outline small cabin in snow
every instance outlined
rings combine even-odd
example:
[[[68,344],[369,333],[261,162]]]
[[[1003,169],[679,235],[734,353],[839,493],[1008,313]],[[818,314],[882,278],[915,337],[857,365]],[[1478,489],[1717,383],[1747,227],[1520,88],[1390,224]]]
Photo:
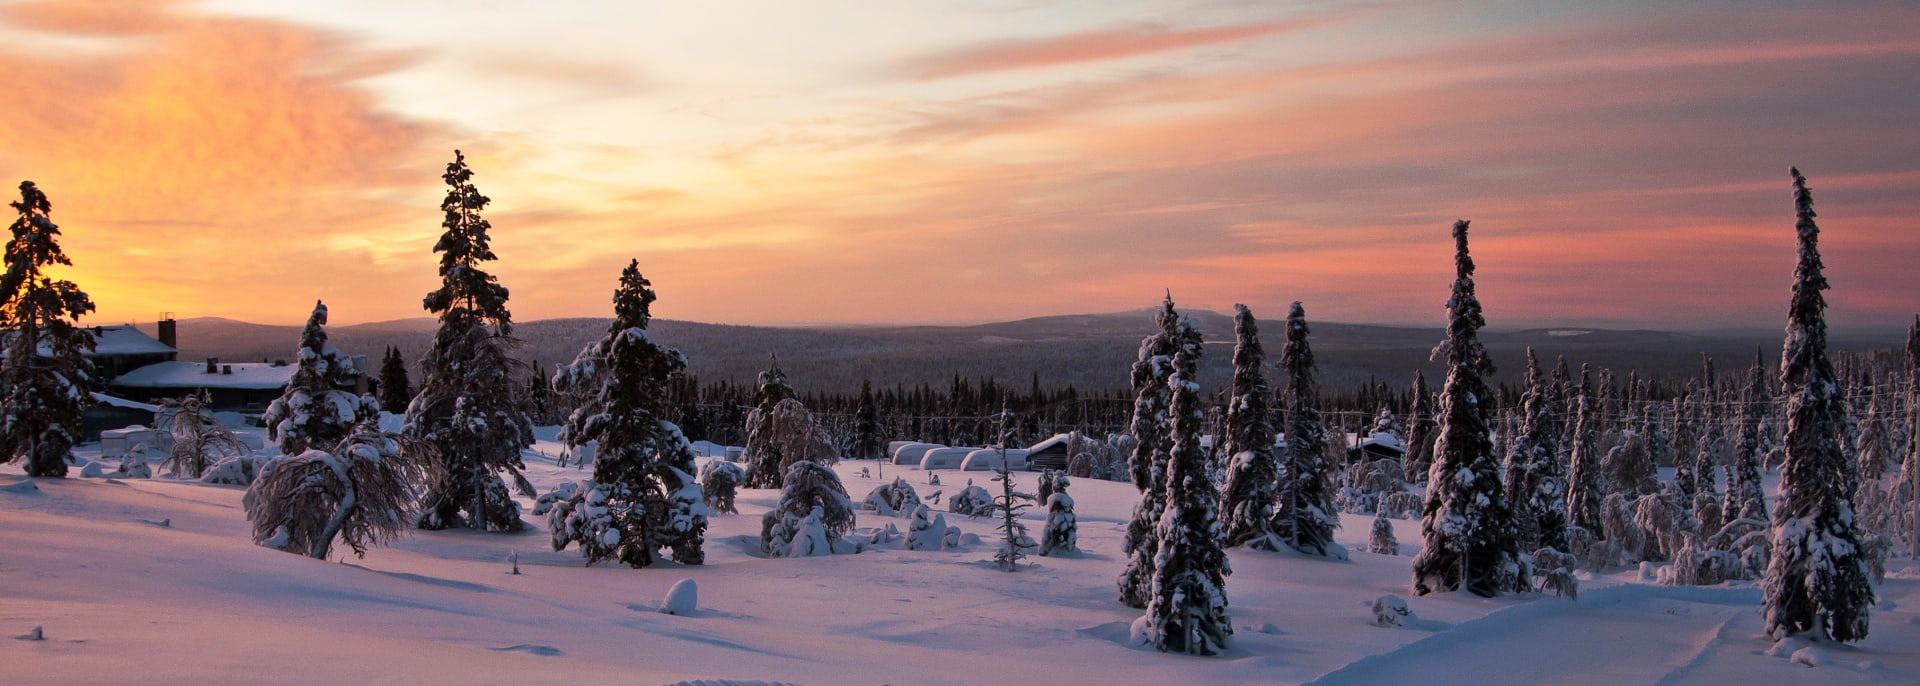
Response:
[[[1026,449],[1026,461],[1029,469],[1034,470],[1050,469],[1065,470],[1070,458],[1069,450],[1074,433],[1062,433],[1035,444]]]

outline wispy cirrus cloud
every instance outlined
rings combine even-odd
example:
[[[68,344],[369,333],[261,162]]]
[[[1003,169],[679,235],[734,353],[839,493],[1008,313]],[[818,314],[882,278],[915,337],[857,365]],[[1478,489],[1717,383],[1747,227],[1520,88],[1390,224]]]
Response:
[[[893,68],[898,75],[921,80],[931,80],[1004,71],[1123,59],[1202,47],[1235,43],[1304,29],[1320,24],[1310,20],[1287,20],[1198,28],[1176,28],[1165,26],[1146,26],[1025,39],[996,41],[911,58]]]

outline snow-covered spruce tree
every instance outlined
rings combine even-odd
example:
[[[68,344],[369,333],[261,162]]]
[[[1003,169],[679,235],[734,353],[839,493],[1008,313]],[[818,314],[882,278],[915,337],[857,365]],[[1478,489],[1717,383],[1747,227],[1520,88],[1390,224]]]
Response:
[[[413,394],[405,360],[397,347],[389,346],[383,358],[379,374],[379,389],[377,394],[380,410],[392,414],[404,414]]]
[[[1501,491],[1499,468],[1489,433],[1495,395],[1483,379],[1494,370],[1476,333],[1485,323],[1473,283],[1474,264],[1468,252],[1468,221],[1462,219],[1454,224],[1457,275],[1448,304],[1450,315],[1447,340],[1434,350],[1436,356],[1444,355],[1449,371],[1440,399],[1438,437],[1422,523],[1423,545],[1413,564],[1413,581],[1416,594],[1464,589],[1482,597],[1530,588],[1513,530],[1513,515]]]
[[[317,301],[301,335],[301,347],[296,355],[297,367],[281,396],[269,405],[263,417],[269,439],[276,441],[281,454],[294,457],[309,449],[333,446],[351,434],[358,423],[377,416],[379,408],[372,397],[355,395],[349,389],[358,373],[348,355],[327,344],[328,307]]]
[[[795,459],[808,459],[791,457],[783,454],[779,445],[773,444],[774,432],[772,425],[778,415],[776,408],[781,402],[795,399],[795,392],[787,382],[784,373],[779,367],[777,357],[770,355],[770,368],[759,374],[754,409],[748,413],[745,430],[747,438],[742,458],[746,465],[747,478],[744,485],[748,488],[773,488],[782,486],[781,480]]]
[[[1877,482],[1887,474],[1889,463],[1896,463],[1889,426],[1891,420],[1885,407],[1884,394],[1876,394],[1869,403],[1866,414],[1859,422],[1859,433],[1854,444],[1861,490],[1878,486]]]
[[[613,299],[615,316],[605,338],[585,346],[571,364],[559,368],[551,383],[557,391],[579,394],[585,401],[568,419],[558,439],[569,446],[597,442],[593,479],[579,484],[565,497],[542,498],[536,514],[547,513],[555,551],[577,543],[588,564],[614,559],[636,568],[652,565],[664,548],[681,564],[702,564],[707,512],[701,485],[694,480],[694,455],[679,427],[667,419],[667,386],[671,377],[684,371],[687,361],[679,351],[656,344],[647,332],[656,295],[633,259],[622,272]]]
[[[1756,354],[1756,360],[1749,373],[1749,381],[1741,396],[1743,412],[1733,458],[1729,468],[1728,487],[1722,509],[1727,520],[1746,519],[1762,522],[1771,521],[1762,485],[1763,417],[1766,413],[1766,380],[1763,361]]]
[[[1898,476],[1890,489],[1890,505],[1900,510],[1899,520],[1902,524],[1900,539],[1911,557],[1920,558],[1920,316],[1916,316],[1915,321],[1910,329],[1906,347],[1908,432],[1908,444]]]
[[[863,379],[856,410],[851,455],[851,459],[879,459],[884,457],[886,444],[882,439],[877,409],[869,381]]]
[[[745,472],[736,464],[720,460],[713,460],[702,465],[698,477],[701,483],[704,502],[714,514],[737,514],[735,503],[738,485],[744,480]]]
[[[1012,477],[1012,471],[1005,457],[1004,452],[1015,428],[1015,418],[1011,409],[1003,407],[997,422],[999,426],[1001,458],[995,470],[994,480],[1000,484],[1000,494],[994,498],[994,510],[1001,518],[1000,528],[1003,540],[994,557],[995,565],[1007,572],[1017,571],[1020,560],[1025,557],[1025,550],[1038,546],[1028,533],[1027,527],[1017,518],[1029,506],[1026,499],[1015,492]]]
[[[1393,531],[1391,520],[1383,512],[1376,515],[1371,527],[1368,549],[1371,553],[1394,556],[1398,554],[1398,544]]]
[[[1223,578],[1232,572],[1220,543],[1216,511],[1217,492],[1205,473],[1206,457],[1199,440],[1204,420],[1194,379],[1198,358],[1183,350],[1176,353],[1170,379],[1172,449],[1164,477],[1166,493],[1165,508],[1156,526],[1156,549],[1148,604],[1140,627],[1148,642],[1160,651],[1213,656],[1228,648],[1232,633]]]
[[[1048,513],[1038,551],[1038,555],[1047,556],[1059,553],[1077,553],[1077,518],[1074,512],[1074,500],[1065,492],[1070,483],[1069,477],[1063,473],[1053,472],[1050,478],[1051,482],[1046,499]]]
[[[1600,505],[1604,497],[1595,442],[1591,377],[1587,365],[1583,364],[1579,383],[1573,400],[1575,417],[1571,437],[1566,508],[1568,525],[1593,534],[1600,533]]]
[[[1411,386],[1412,398],[1408,419],[1407,450],[1405,458],[1405,480],[1409,483],[1427,483],[1433,456],[1433,447],[1437,426],[1434,415],[1432,398],[1422,371],[1416,370]]]
[[[206,407],[210,399],[204,388],[201,393],[163,400],[160,404],[156,428],[167,431],[174,441],[164,464],[171,472],[182,477],[198,479],[212,466],[224,460],[245,455],[251,450],[248,446],[218,421]]]
[[[1333,501],[1332,470],[1327,462],[1327,431],[1320,416],[1315,360],[1307,338],[1309,330],[1301,303],[1293,302],[1287,320],[1287,336],[1280,363],[1287,375],[1286,445],[1279,463],[1279,478],[1276,490],[1275,513],[1270,527],[1275,539],[1300,552],[1321,556],[1343,557],[1333,542],[1333,533],[1340,525]]]
[[[1229,463],[1221,500],[1223,546],[1234,547],[1270,536],[1278,468],[1275,452],[1275,436],[1270,407],[1274,394],[1265,376],[1265,357],[1254,316],[1244,304],[1236,304],[1235,330],[1237,343],[1233,354],[1234,374],[1227,410],[1225,450]]]
[[[1145,609],[1150,598],[1155,556],[1159,546],[1155,536],[1165,502],[1164,482],[1166,465],[1172,450],[1172,431],[1169,419],[1171,402],[1168,380],[1172,376],[1174,355],[1184,351],[1198,361],[1201,348],[1201,337],[1196,328],[1177,313],[1169,293],[1154,317],[1159,331],[1143,340],[1131,372],[1135,400],[1131,424],[1133,447],[1126,460],[1129,479],[1142,495],[1131,516],[1122,547],[1130,560],[1118,581],[1120,602],[1136,609]]]
[[[1557,433],[1559,408],[1553,403],[1548,381],[1543,374],[1531,347],[1527,351],[1527,389],[1522,398],[1522,424],[1513,442],[1505,478],[1505,493],[1514,510],[1520,549],[1528,552],[1543,547],[1566,551],[1565,480],[1556,457],[1560,438]]]
[[[413,513],[412,485],[423,481],[436,466],[433,445],[396,433],[382,432],[371,422],[360,424],[351,435],[325,450],[309,449],[297,455],[268,462],[243,497],[243,506],[258,545],[325,560],[336,538],[348,545],[356,556],[363,556],[367,546],[389,541],[406,528]]]
[[[1799,252],[1782,361],[1781,383],[1788,396],[1786,450],[1779,499],[1773,518],[1772,557],[1761,583],[1768,637],[1779,639],[1804,632],[1842,642],[1860,641],[1867,636],[1869,610],[1875,599],[1845,482],[1851,467],[1841,445],[1845,407],[1839,383],[1827,355],[1824,290],[1828,288],[1817,244],[1819,230],[1805,180],[1795,167],[1792,171]]]
[[[771,557],[801,557],[853,552],[855,548],[843,539],[855,524],[855,513],[850,499],[836,472],[825,464],[807,460],[792,463],[785,476],[783,492],[777,506],[762,517],[762,550]]]
[[[473,173],[458,150],[442,177],[449,188],[442,205],[444,231],[432,250],[441,254],[439,273],[443,284],[423,298],[423,308],[439,317],[439,326],[421,363],[423,380],[407,411],[401,432],[433,445],[443,464],[425,490],[418,526],[429,530],[460,526],[496,531],[517,531],[525,527],[501,473],[511,476],[521,491],[531,493],[522,473],[521,451],[533,444],[532,425],[524,406],[525,385],[518,380],[519,363],[508,354],[516,342],[511,336],[511,315],[507,308],[508,290],[479,266],[498,258],[490,248],[489,223],[479,213],[491,201],[472,184]]]
[[[72,264],[58,244],[59,228],[50,220],[50,200],[30,181],[20,182],[21,200],[9,203],[18,213],[4,251],[5,275],[0,277],[0,331],[5,337],[5,357],[0,362],[0,461],[25,460],[24,472],[31,477],[65,477],[73,446],[81,441],[83,413],[91,402],[89,387],[92,365],[83,355],[96,347],[92,330],[74,325],[77,318],[96,309],[89,296],[70,280],[54,280],[43,273],[45,266]]]

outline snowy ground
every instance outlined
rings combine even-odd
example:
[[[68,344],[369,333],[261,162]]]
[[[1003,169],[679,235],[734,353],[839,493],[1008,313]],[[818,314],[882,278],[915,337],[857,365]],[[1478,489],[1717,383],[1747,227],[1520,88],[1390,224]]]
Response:
[[[949,523],[990,540],[957,551],[917,552],[889,549],[829,558],[765,559],[757,555],[759,515],[775,502],[775,490],[741,491],[740,514],[713,518],[705,566],[583,567],[576,551],[551,552],[542,521],[527,533],[417,532],[359,559],[316,561],[254,546],[239,505],[242,489],[169,480],[27,480],[11,465],[0,469],[0,683],[655,683],[935,684],[1532,683],[1920,683],[1920,565],[1893,564],[1866,642],[1802,653],[1827,663],[1814,669],[1771,655],[1761,631],[1758,590],[1749,585],[1674,589],[1641,581],[1637,570],[1585,581],[1578,602],[1548,597],[1412,596],[1407,587],[1418,522],[1397,522],[1401,557],[1364,553],[1370,518],[1348,516],[1337,539],[1354,551],[1350,563],[1235,550],[1227,586],[1236,633],[1233,651],[1216,659],[1172,656],[1126,646],[1127,625],[1139,614],[1114,602],[1125,519],[1137,496],[1125,483],[1074,481],[1083,555],[1040,559],[1015,574],[992,568],[990,522],[949,517]],[[1389,592],[1405,597],[1421,622],[1407,629],[1374,627],[1369,603]],[[655,612],[668,588],[685,577],[698,581],[699,609],[688,617]],[[927,486],[925,473],[887,465],[926,495],[958,492],[969,476],[989,486],[983,473],[941,472],[944,486]],[[542,487],[585,474],[530,457],[531,478]],[[880,482],[853,463],[839,468],[856,500]],[[908,522],[867,513],[858,522],[863,530]],[[1036,533],[1045,513],[1034,507],[1027,518]],[[38,626],[45,640],[20,640]],[[1034,491],[1031,473],[1018,488]]]

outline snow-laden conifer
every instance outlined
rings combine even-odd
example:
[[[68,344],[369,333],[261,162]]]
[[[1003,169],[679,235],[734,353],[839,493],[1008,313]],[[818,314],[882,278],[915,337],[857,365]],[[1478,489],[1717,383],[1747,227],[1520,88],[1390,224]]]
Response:
[[[440,255],[440,287],[426,295],[422,306],[439,317],[439,326],[421,363],[423,380],[406,413],[401,432],[432,445],[443,463],[434,480],[426,485],[418,526],[429,530],[464,525],[494,531],[517,531],[525,526],[502,474],[513,479],[521,492],[531,494],[522,472],[521,451],[534,443],[532,424],[526,412],[518,362],[509,353],[517,343],[511,336],[511,314],[507,308],[508,290],[479,266],[497,258],[490,246],[490,223],[479,214],[491,200],[478,192],[463,156],[457,149],[442,178],[449,188],[442,204],[444,230],[432,250]]]
[[[1144,609],[1149,601],[1156,552],[1159,547],[1156,537],[1157,523],[1165,506],[1164,482],[1166,465],[1172,449],[1172,431],[1170,421],[1171,400],[1168,380],[1173,372],[1173,359],[1177,353],[1186,352],[1197,361],[1201,348],[1201,338],[1197,329],[1177,313],[1169,293],[1155,316],[1156,332],[1142,341],[1131,375],[1135,398],[1131,423],[1133,449],[1126,460],[1129,479],[1142,494],[1129,521],[1122,549],[1130,558],[1118,582],[1120,601],[1130,607]]]
[[[1473,283],[1474,264],[1468,252],[1466,219],[1454,224],[1457,276],[1448,303],[1450,315],[1447,339],[1433,352],[1445,358],[1449,372],[1440,399],[1438,436],[1422,523],[1423,545],[1412,566],[1416,594],[1464,589],[1484,597],[1531,587],[1513,533],[1513,515],[1501,491],[1499,465],[1489,433],[1494,397],[1484,378],[1494,370],[1476,333],[1485,323]]]
[[[291,456],[300,454],[311,448],[324,448],[338,443],[352,433],[356,425],[377,415],[378,407],[373,397],[357,395],[350,390],[359,374],[350,357],[327,343],[328,308],[317,300],[301,335],[301,345],[296,355],[296,369],[281,395],[270,404],[262,417],[270,440],[275,440],[281,454]]]
[[[745,472],[736,464],[722,460],[712,460],[701,466],[698,477],[701,484],[704,501],[713,514],[737,514],[735,500],[739,484],[744,480]]]
[[[1048,513],[1037,553],[1043,556],[1078,552],[1077,518],[1074,512],[1074,501],[1066,491],[1071,482],[1066,474],[1051,471],[1044,479],[1049,480],[1046,499]]]
[[[407,527],[414,511],[413,484],[423,481],[436,466],[432,445],[400,434],[380,431],[372,422],[365,422],[344,439],[324,450],[310,448],[300,454],[267,462],[243,497],[243,508],[253,528],[253,539],[260,545],[325,560],[336,538],[348,545],[356,556],[363,556],[367,547],[391,540]]]
[[[1194,377],[1198,360],[1184,349],[1175,354],[1172,374],[1169,379],[1172,447],[1164,476],[1166,492],[1165,507],[1156,525],[1156,551],[1143,629],[1148,642],[1161,651],[1213,656],[1228,648],[1233,631],[1227,611],[1224,577],[1232,572],[1220,543],[1216,510],[1217,492],[1205,473],[1206,461],[1200,438],[1204,421]]]
[[[1237,341],[1233,356],[1234,373],[1226,415],[1227,428],[1224,447],[1229,463],[1221,500],[1223,545],[1233,547],[1269,537],[1278,475],[1271,407],[1273,392],[1265,376],[1265,357],[1254,316],[1244,304],[1236,304],[1235,331]]]
[[[1327,431],[1320,416],[1315,361],[1308,339],[1309,330],[1301,303],[1293,302],[1287,320],[1287,335],[1280,365],[1287,373],[1285,447],[1280,460],[1274,515],[1271,526],[1274,539],[1300,552],[1323,556],[1337,553],[1332,534],[1340,525],[1333,501],[1334,491],[1331,468],[1327,461]]]
[[[822,463],[804,460],[792,464],[785,475],[783,491],[777,505],[762,517],[762,550],[771,557],[801,557],[853,552],[853,547],[843,539],[855,524],[855,511],[844,486],[835,471]]]
[[[694,459],[691,447],[677,425],[668,420],[666,391],[670,378],[684,371],[687,359],[678,351],[658,344],[649,336],[650,306],[658,297],[633,260],[623,271],[613,298],[615,315],[605,338],[585,346],[572,363],[558,369],[551,383],[556,390],[575,394],[584,401],[569,417],[558,438],[569,446],[597,442],[593,479],[579,484],[567,497],[542,498],[537,514],[547,513],[555,551],[576,542],[588,564],[614,558],[635,568],[651,565],[665,549],[681,564],[701,564],[704,560],[703,544],[708,512],[701,486],[694,479]]]
[[[1522,425],[1513,441],[1504,483],[1505,492],[1514,510],[1521,551],[1531,551],[1543,547],[1566,551],[1565,478],[1556,455],[1559,451],[1558,416],[1560,409],[1553,401],[1549,380],[1543,374],[1531,347],[1527,351],[1527,389],[1522,398]]]
[[[869,382],[863,379],[856,409],[854,429],[850,458],[855,459],[883,459],[886,444],[881,435],[878,412]]]
[[[1845,406],[1839,381],[1828,358],[1823,291],[1829,287],[1823,271],[1811,194],[1797,168],[1792,170],[1799,254],[1783,352],[1781,378],[1787,397],[1787,433],[1779,501],[1773,515],[1772,558],[1761,583],[1768,636],[1778,639],[1805,632],[1843,642],[1859,641],[1867,636],[1869,611],[1875,599],[1846,484],[1852,467],[1842,447]]]
[[[1408,483],[1423,484],[1427,482],[1432,462],[1436,427],[1432,397],[1422,371],[1416,369],[1411,386],[1412,400],[1409,410],[1405,462],[1405,479]]]
[[[1748,383],[1740,396],[1743,411],[1732,462],[1729,466],[1728,486],[1722,509],[1727,520],[1748,519],[1760,522],[1770,522],[1771,518],[1762,486],[1763,418],[1766,413],[1766,377],[1762,360],[1756,355],[1755,364],[1750,368]]]
[[[83,415],[92,401],[89,389],[93,365],[84,356],[96,348],[92,329],[76,326],[76,319],[96,309],[89,296],[70,280],[54,280],[42,271],[48,266],[73,264],[58,244],[59,228],[50,218],[51,205],[46,195],[31,181],[20,182],[21,200],[9,203],[18,213],[4,250],[5,273],[0,278],[0,331],[4,331],[5,358],[0,361],[0,461],[25,460],[24,473],[36,477],[65,477],[73,447],[82,441]]]
[[[771,356],[769,369],[759,374],[754,409],[749,412],[746,423],[747,438],[742,458],[746,466],[747,477],[744,485],[748,488],[773,488],[782,486],[781,479],[794,462],[819,459],[831,460],[831,445],[823,434],[816,437],[809,432],[800,430],[799,424],[813,425],[812,417],[795,397],[794,389],[789,385],[776,357]]]

